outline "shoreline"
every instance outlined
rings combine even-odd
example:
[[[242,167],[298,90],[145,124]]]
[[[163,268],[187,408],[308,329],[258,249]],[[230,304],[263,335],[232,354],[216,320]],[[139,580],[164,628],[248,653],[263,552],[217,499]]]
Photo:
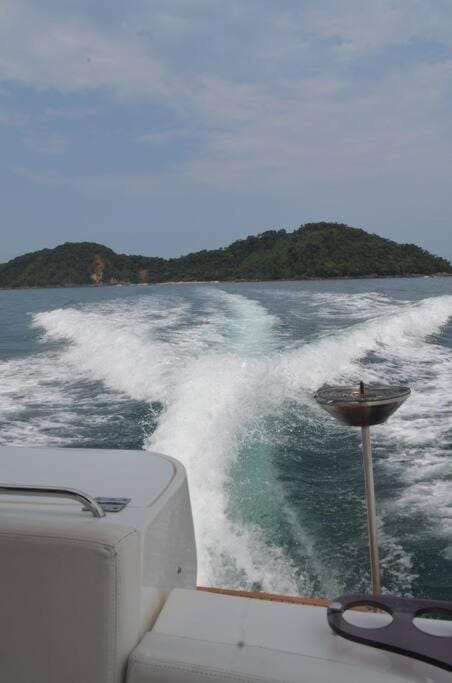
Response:
[[[286,279],[239,279],[217,280],[188,280],[134,283],[128,282],[102,283],[93,284],[95,283],[76,284],[72,283],[57,285],[41,285],[9,287],[0,287],[0,291],[32,290],[43,289],[61,289],[119,287],[137,287],[160,286],[169,285],[173,286],[186,285],[204,285],[262,283],[280,283],[326,281],[363,280],[407,279],[420,279],[447,278],[452,277],[452,273],[441,272],[432,274],[376,275],[377,274],[354,276],[336,276],[332,277],[310,276]]]

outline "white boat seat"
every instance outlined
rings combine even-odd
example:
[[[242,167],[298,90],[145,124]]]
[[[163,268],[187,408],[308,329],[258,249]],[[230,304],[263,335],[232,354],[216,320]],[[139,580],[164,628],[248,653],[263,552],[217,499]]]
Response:
[[[189,590],[177,589],[172,591],[151,632],[146,634],[131,656],[128,667],[127,683],[248,683],[441,683],[450,682],[450,673],[417,660],[354,643],[333,634],[327,623],[325,608],[295,604],[281,603]],[[359,619],[371,621],[373,625],[380,615],[371,613],[359,613]]]
[[[131,527],[114,528],[103,525],[101,521],[87,518],[84,525],[41,514],[38,519],[11,519],[2,511],[0,538],[0,597],[0,680],[10,683],[67,683],[120,681],[125,661],[141,635],[139,628],[139,539],[137,531]]]
[[[124,683],[127,661],[140,639],[151,627],[169,590],[175,587],[193,587],[196,581],[196,556],[186,477],[183,467],[170,458],[156,454],[138,452],[8,448],[0,449],[0,471],[5,486],[0,486],[0,683]],[[101,500],[108,511],[96,517],[76,499],[47,495],[43,497],[35,490],[44,484],[73,487]],[[19,485],[35,487],[32,494],[28,488],[22,496],[17,493]],[[112,503],[111,496],[116,500],[129,500],[127,504]]]

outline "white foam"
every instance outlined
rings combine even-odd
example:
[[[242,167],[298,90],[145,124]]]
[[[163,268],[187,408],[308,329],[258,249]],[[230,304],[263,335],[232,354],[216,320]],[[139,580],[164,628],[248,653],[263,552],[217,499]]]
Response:
[[[239,556],[238,538],[232,538],[228,526],[224,494],[227,466],[237,451],[237,441],[258,414],[275,412],[288,398],[305,404],[313,402],[311,392],[325,381],[353,381],[365,371],[359,364],[371,350],[385,354],[396,348],[410,349],[412,345],[421,343],[431,333],[439,330],[452,313],[452,296],[436,300],[404,306],[402,311],[379,314],[378,319],[355,326],[338,335],[325,337],[291,352],[241,364],[237,358],[209,358],[190,366],[180,382],[176,399],[165,414],[150,442],[151,446],[178,454],[187,465],[191,478],[199,537],[205,539],[201,549],[201,567],[207,580],[220,576],[220,568],[215,565],[217,547]],[[410,558],[398,544],[386,534],[384,540],[387,555],[406,585],[415,577]],[[249,576],[255,578],[256,572],[250,559],[242,555],[240,561]],[[212,528],[211,511],[215,510],[215,522],[221,530]],[[375,370],[366,370],[369,379],[377,379]],[[205,463],[213,467],[213,471],[206,474]]]
[[[210,289],[202,314],[192,318],[191,324],[183,320],[188,306],[145,298],[135,307],[112,304],[82,309],[61,309],[35,315],[34,325],[45,330],[44,340],[66,343],[60,359],[87,378],[101,381],[110,389],[138,400],[162,402],[165,408],[156,431],[147,442],[147,447],[170,453],[181,459],[188,468],[199,546],[201,582],[224,584],[225,571],[250,583],[259,583],[265,589],[296,593],[297,588],[291,564],[278,547],[269,547],[262,538],[259,529],[250,525],[235,525],[228,520],[225,488],[229,468],[247,429],[259,413],[259,396],[256,392],[256,361],[253,357],[269,352],[273,339],[272,332],[275,321],[258,303]]]
[[[45,331],[44,339],[61,345],[60,350],[36,356],[37,375],[22,369],[30,383],[24,394],[50,391],[48,405],[57,405],[62,397],[66,418],[69,423],[71,395],[67,388],[75,378],[102,382],[119,401],[122,396],[165,405],[156,429],[144,446],[170,453],[187,466],[199,549],[199,582],[218,585],[259,583],[264,590],[291,593],[310,590],[307,582],[276,542],[269,544],[259,527],[245,521],[232,521],[227,491],[232,464],[261,417],[278,414],[290,400],[301,407],[313,406],[312,391],[325,382],[368,380],[401,381],[411,379],[418,366],[423,370],[413,398],[389,424],[392,431],[376,436],[380,444],[395,435],[409,448],[425,447],[448,432],[444,410],[429,432],[422,432],[428,417],[416,392],[422,393],[422,383],[428,382],[425,390],[441,409],[450,381],[447,352],[437,346],[432,357],[429,336],[439,331],[452,314],[452,297],[439,297],[414,304],[389,301],[379,295],[360,295],[353,300],[359,308],[354,326],[338,331],[327,324],[321,337],[286,351],[278,331],[278,320],[254,300],[208,288],[202,290],[203,305],[198,311],[176,297],[145,297],[126,303],[115,302],[36,314],[34,324]],[[398,569],[408,582],[413,576],[410,559],[393,538],[385,537],[387,553],[398,559]],[[345,309],[344,320],[351,314],[349,297],[317,297],[316,306],[330,309],[327,319]],[[430,476],[445,472],[441,454],[435,452],[435,461],[430,460]],[[371,351],[381,359],[368,366],[364,361]],[[48,371],[60,378],[52,384],[43,383]],[[6,399],[14,404],[14,395],[7,393]]]
[[[225,342],[222,353],[209,353],[192,359],[178,375],[172,399],[161,418],[159,425],[147,442],[147,447],[174,454],[184,463],[188,471],[199,551],[199,572],[198,581],[203,584],[226,585],[227,575],[244,576],[247,583],[258,583],[265,590],[293,593],[297,591],[295,569],[278,546],[267,546],[258,529],[249,524],[239,526],[231,522],[227,514],[228,502],[226,491],[229,472],[242,441],[262,410],[266,392],[258,386],[261,364],[254,356],[268,353],[273,340],[271,332],[274,321],[257,302],[219,292],[211,292],[210,297],[232,312],[223,323]]]
[[[340,332],[328,333],[322,337],[282,356],[274,371],[275,375],[284,382],[283,394],[287,397],[305,399],[306,390],[313,391],[325,382],[356,381],[359,373],[366,381],[380,379],[381,367],[376,370],[371,366],[361,367],[360,363],[371,351],[393,358],[395,352],[399,361],[404,355],[404,350],[409,355],[415,345],[424,342],[426,338],[439,331],[452,315],[452,296],[445,296],[402,307],[402,312],[397,310],[362,323],[356,324]],[[404,374],[403,365],[399,371],[399,376]],[[388,367],[382,368],[387,373]]]

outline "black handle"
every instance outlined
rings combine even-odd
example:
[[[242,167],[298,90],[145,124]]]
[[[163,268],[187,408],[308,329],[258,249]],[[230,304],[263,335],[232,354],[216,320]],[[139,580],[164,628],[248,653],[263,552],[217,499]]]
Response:
[[[450,636],[438,636],[429,634],[422,631],[413,623],[413,619],[434,612],[452,618],[452,602],[439,601],[424,599],[401,598],[385,595],[380,595],[376,597],[363,594],[348,594],[335,599],[328,607],[327,614],[328,623],[334,632],[352,641],[390,651],[421,660],[442,668],[448,671],[452,671],[452,631]],[[390,614],[393,619],[391,623],[380,628],[365,628],[350,624],[343,618],[343,614],[346,610],[360,606],[365,606],[371,609],[380,609]]]

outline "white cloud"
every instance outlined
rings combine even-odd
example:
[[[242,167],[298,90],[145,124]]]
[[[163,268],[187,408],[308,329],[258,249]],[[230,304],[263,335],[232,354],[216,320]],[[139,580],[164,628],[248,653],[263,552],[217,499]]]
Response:
[[[41,130],[33,125],[33,117],[20,111],[5,108],[0,110],[0,127],[11,127],[17,130],[20,138],[27,149],[40,154],[48,154],[53,155],[62,153],[67,149],[70,144],[70,140],[68,136],[59,133],[46,130]]]
[[[6,126],[21,127],[24,125],[26,118],[22,113],[10,110],[11,109],[3,108],[0,111],[0,126]]]
[[[170,38],[176,40],[189,34],[192,34],[196,29],[196,24],[191,20],[188,17],[166,11],[157,11],[151,18],[150,22],[154,31],[157,32],[166,39]]]
[[[336,39],[335,48],[337,52],[354,58],[384,49],[389,46],[404,46],[418,39],[430,40],[452,45],[452,13],[450,5],[440,1],[433,3],[429,0],[374,0],[370,3],[359,0],[344,0],[340,3],[328,0],[322,3],[315,3],[305,15],[303,21],[304,30],[315,37]]]
[[[137,95],[170,97],[183,89],[179,82],[158,59],[149,54],[144,43],[137,36],[121,30],[99,30],[85,20],[72,17],[62,17],[41,12],[38,5],[20,0],[3,0],[0,10],[0,43],[2,47],[0,61],[0,80],[32,87],[38,89],[53,89],[63,92],[86,92],[98,89],[104,89],[121,96]]]
[[[57,133],[37,134],[31,132],[25,136],[24,141],[29,149],[40,154],[50,155],[61,154],[66,151],[70,144],[70,139],[66,136]]]
[[[55,187],[65,188],[92,195],[117,193],[126,194],[147,194],[161,191],[167,180],[164,174],[112,174],[107,173],[103,174],[65,175],[54,170],[34,170],[23,167],[17,167],[13,171],[15,175],[37,184],[49,187]]]
[[[43,116],[45,119],[54,120],[75,121],[98,115],[102,108],[98,106],[60,106],[58,107],[47,107],[44,112]]]
[[[450,98],[452,59],[428,63],[419,51],[404,65],[390,62],[380,69],[377,60],[373,66],[376,78],[359,76],[362,60],[391,47],[412,45],[418,39],[446,46],[452,43],[452,10],[441,0],[434,4],[425,0],[320,1],[299,3],[211,2],[204,0],[169,0],[142,5],[142,14],[130,12],[126,21],[99,27],[87,19],[46,13],[35,3],[5,0],[0,10],[0,78],[34,88],[76,93],[111,93],[119,97],[155,97],[173,109],[180,120],[179,127],[165,128],[163,123],[133,138],[150,145],[176,144],[179,137],[192,138],[203,131],[202,140],[190,157],[160,174],[168,183],[179,177],[191,182],[232,188],[259,187],[295,192],[301,183],[351,180],[363,177],[420,173],[422,168],[434,176],[447,172],[447,160],[452,156]],[[74,177],[67,181],[81,188],[112,187],[128,193],[155,186],[155,173],[124,175]],[[169,35],[174,42],[191,35],[194,47],[205,57],[200,66],[192,53],[164,52],[162,44]],[[82,118],[92,107],[47,110],[48,118]],[[237,39],[234,21],[242,25],[243,34]],[[61,182],[44,173],[47,182]],[[192,74],[191,59],[198,65]]]
[[[161,131],[148,132],[144,134],[139,137],[139,141],[152,145],[161,145],[169,142],[175,138],[180,137],[182,131],[178,130],[165,130]]]
[[[452,60],[439,64],[414,66],[409,70],[399,69],[371,86],[353,91],[345,79],[304,79],[279,85],[278,97],[271,87],[238,85],[209,81],[196,102],[200,117],[212,125],[221,121],[225,127],[211,137],[209,145],[202,155],[186,165],[185,171],[201,182],[238,187],[294,190],[302,184],[351,180],[355,179],[428,173],[431,178],[449,174],[452,155],[452,122],[445,114],[452,83]]]

